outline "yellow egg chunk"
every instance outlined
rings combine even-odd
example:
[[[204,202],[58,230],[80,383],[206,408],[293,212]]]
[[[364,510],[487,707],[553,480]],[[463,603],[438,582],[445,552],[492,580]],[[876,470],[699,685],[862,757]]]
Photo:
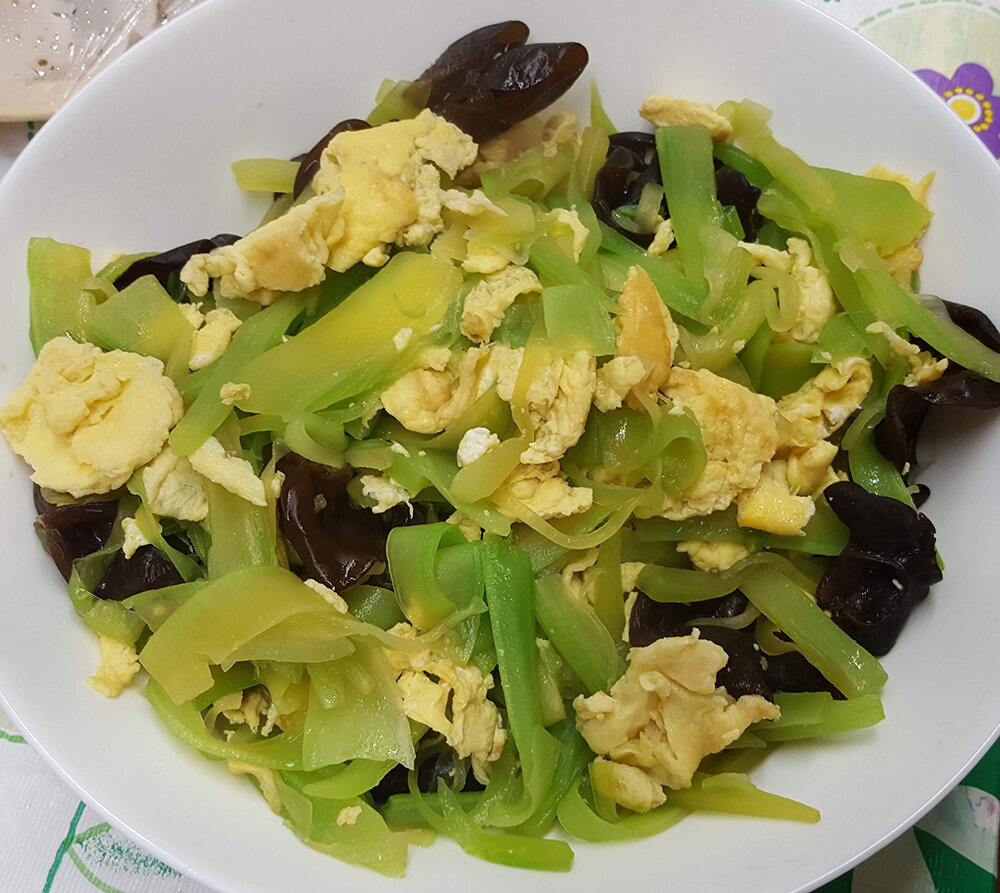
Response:
[[[688,555],[694,567],[701,571],[716,572],[726,570],[750,554],[749,550],[742,544],[734,542],[710,542],[693,540],[678,541],[677,551]]]
[[[233,335],[243,323],[230,309],[219,308],[209,311],[204,316],[192,339],[189,362],[189,367],[193,370],[204,368],[219,358],[228,348]]]
[[[501,491],[515,498],[542,519],[567,517],[588,510],[593,504],[593,492],[591,488],[572,486],[567,479],[561,476],[558,461],[542,464],[519,464],[501,486]]]
[[[628,764],[605,760],[599,757],[593,763],[595,771],[603,774],[610,784],[609,794],[615,802],[628,809],[641,813],[650,811],[667,801],[662,785],[640,768]]]
[[[647,272],[640,267],[634,266],[628,270],[628,277],[618,300],[623,312],[615,321],[618,337],[616,355],[621,356],[633,356],[641,360],[646,371],[644,377],[635,387],[635,391],[650,396],[663,386],[668,380],[678,337],[677,328]],[[641,409],[641,404],[633,399],[628,402],[633,409]]]
[[[488,341],[494,330],[503,320],[505,312],[521,294],[543,291],[536,274],[526,266],[512,265],[499,272],[487,276],[473,286],[465,300],[460,327],[463,334],[476,344]]]
[[[594,406],[600,411],[605,412],[620,408],[626,397],[647,375],[642,360],[634,356],[615,356],[597,370],[597,379],[593,399]]]
[[[383,408],[411,431],[428,434],[442,431],[457,419],[491,386],[485,372],[490,353],[489,348],[473,348],[467,350],[456,359],[448,348],[431,349],[423,355],[421,364],[403,375],[382,392]]]
[[[737,521],[740,526],[749,527],[784,536],[802,535],[804,528],[815,512],[815,505],[812,499],[792,492],[788,478],[788,463],[784,460],[776,459],[764,466],[757,485],[741,494],[737,501]]]
[[[817,266],[810,244],[804,239],[790,237],[787,241],[787,250],[779,250],[767,245],[756,243],[740,242],[740,246],[750,254],[755,265],[789,274],[799,290],[800,302],[794,323],[787,331],[775,333],[776,342],[816,343],[824,326],[836,314],[838,305],[827,275]]]
[[[680,496],[666,495],[657,514],[673,520],[681,520],[725,509],[744,491],[756,487],[764,464],[771,460],[779,443],[775,419],[775,405],[772,399],[705,370],[692,370],[674,367],[664,393],[676,406],[691,411],[699,425],[707,455],[707,463],[701,476]]]
[[[169,432],[183,414],[183,402],[172,380],[163,374],[163,364],[157,359],[117,350],[105,352],[94,346],[62,336],[45,343],[25,381],[0,411],[0,429],[14,450],[34,468],[33,481],[39,485],[77,497],[108,492],[122,486],[136,469],[146,464],[160,452]]]
[[[640,115],[648,121],[658,127],[667,126],[690,126],[701,125],[708,129],[713,141],[724,141],[731,138],[733,131],[731,123],[708,104],[680,98],[671,97],[664,94],[653,94],[645,99],[640,109]]]
[[[697,628],[689,636],[661,638],[648,646],[630,649],[626,673],[607,692],[599,691],[589,697],[578,696],[573,702],[577,727],[593,751],[610,761],[641,770],[655,784],[677,789],[688,787],[702,759],[732,743],[754,722],[779,718],[779,708],[759,695],[744,695],[735,699],[716,683],[716,674],[729,661],[726,652],[714,642],[701,639]],[[631,809],[650,809],[662,800],[649,790],[635,797],[636,778],[622,779],[633,792],[628,804]]]
[[[863,357],[848,357],[826,367],[796,391],[782,397],[777,404],[781,445],[788,448],[807,448],[837,431],[861,405],[870,390],[873,380],[871,364]]]
[[[376,267],[388,244],[422,245],[443,228],[441,217],[441,187],[439,169],[450,177],[475,160],[477,144],[454,125],[425,109],[413,119],[396,121],[366,130],[346,131],[335,136],[324,151],[320,169],[312,183],[318,195],[344,189],[344,204],[340,214],[345,226],[341,238],[331,244],[328,266],[335,270],[345,270],[360,261]]]
[[[595,357],[583,349],[569,356],[556,358],[544,369],[541,375],[533,379],[527,389],[526,400],[528,412],[534,427],[534,438],[519,458],[523,464],[543,464],[560,459],[571,446],[575,445],[583,433],[597,381]]]
[[[283,292],[297,292],[322,282],[328,268],[342,273],[359,262],[376,268],[388,262],[390,246],[424,246],[445,227],[440,214],[446,196],[453,191],[441,189],[441,172],[451,177],[475,159],[478,147],[472,139],[446,120],[425,109],[413,119],[394,121],[365,130],[343,132],[334,137],[324,151],[321,166],[311,185],[316,195],[234,243],[191,258],[180,272],[181,279],[196,296],[207,294],[211,279],[218,279],[222,296],[247,298],[268,305]]]
[[[487,696],[493,685],[492,676],[484,673],[471,663],[457,663],[449,656],[432,649],[410,650],[386,649],[385,653],[401,694],[403,711],[412,721],[422,723],[442,735],[460,758],[470,757],[474,775],[484,784],[489,778],[489,765],[500,757],[508,735],[496,706]],[[405,638],[414,638],[418,632],[406,622],[393,627],[390,632]]]
[[[99,635],[100,661],[94,676],[86,678],[86,683],[96,691],[108,698],[117,698],[141,669],[134,644],[120,642],[108,636]]]
[[[342,234],[343,226],[339,217],[344,195],[339,192],[315,197],[255,230],[233,244],[191,257],[181,270],[180,277],[193,294],[200,297],[208,293],[211,279],[218,279],[221,294],[228,297],[244,297],[268,306],[281,293],[299,291],[323,281],[330,252],[330,243]]]
[[[158,516],[200,522],[208,516],[208,502],[202,476],[193,469],[187,457],[178,456],[167,446],[141,470],[141,477],[146,496],[146,503],[150,510]]]

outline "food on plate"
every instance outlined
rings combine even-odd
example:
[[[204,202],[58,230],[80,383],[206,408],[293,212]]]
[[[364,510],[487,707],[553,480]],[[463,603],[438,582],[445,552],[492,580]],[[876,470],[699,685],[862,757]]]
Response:
[[[556,825],[585,842],[646,837],[701,809],[816,822],[815,808],[756,788],[747,774],[774,742],[847,732],[880,722],[884,656],[942,573],[918,472],[917,434],[932,405],[1000,406],[1000,334],[979,311],[919,293],[920,241],[930,222],[929,185],[880,166],[864,176],[813,167],[775,140],[764,108],[746,100],[715,106],[654,92],[640,107],[653,129],[619,132],[593,92],[589,127],[567,113],[542,113],[577,79],[588,59],[580,44],[531,44],[522,22],[503,22],[463,36],[415,80],[384,84],[368,119],[344,119],[298,160],[250,159],[233,166],[243,188],[278,194],[254,231],[201,238],[163,252],[116,257],[94,274],[88,250],[40,237],[30,242],[32,371],[0,412],[0,431],[33,468],[38,531],[101,650],[91,687],[111,698],[138,684],[168,729],[191,746],[257,784],[267,803],[309,846],[389,875],[403,874],[408,846],[446,833],[472,855],[508,865],[566,871],[573,861],[568,842],[543,836]]]

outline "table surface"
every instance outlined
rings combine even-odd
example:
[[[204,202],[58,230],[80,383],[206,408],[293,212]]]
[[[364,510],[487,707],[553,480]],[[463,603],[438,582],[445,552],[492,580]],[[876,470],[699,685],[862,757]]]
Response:
[[[0,891],[39,893],[209,893],[204,888],[146,853],[114,830],[99,813],[81,801],[37,756],[8,718],[0,712]],[[1000,96],[994,96],[994,72],[1000,77],[1000,7],[978,0],[913,0],[891,3],[884,0],[805,0],[875,43],[927,82],[976,133],[994,155],[1000,159],[1000,114],[992,115],[991,104],[1000,107]],[[998,830],[1000,826],[1000,742],[946,799],[916,826],[866,862],[820,889],[825,893],[988,893],[1000,889],[997,882]],[[38,123],[0,124],[0,175],[35,133]],[[154,4],[162,15],[165,9],[182,11],[199,0]]]

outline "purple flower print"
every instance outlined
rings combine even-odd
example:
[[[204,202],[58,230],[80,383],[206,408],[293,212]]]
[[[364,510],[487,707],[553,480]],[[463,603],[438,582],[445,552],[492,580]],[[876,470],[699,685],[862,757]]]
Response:
[[[919,69],[914,73],[939,94],[956,114],[984,143],[994,156],[1000,158],[1000,97],[993,95],[993,78],[987,69],[977,63],[965,63],[958,67],[951,78],[930,69]]]

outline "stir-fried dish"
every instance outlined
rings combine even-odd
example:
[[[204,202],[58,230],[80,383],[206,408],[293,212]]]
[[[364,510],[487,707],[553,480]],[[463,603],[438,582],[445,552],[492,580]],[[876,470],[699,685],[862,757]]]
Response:
[[[715,107],[657,92],[641,103],[647,131],[618,132],[594,90],[588,127],[567,113],[541,115],[581,74],[588,56],[580,44],[529,44],[525,25],[508,21],[465,35],[414,81],[385,82],[368,119],[345,119],[300,159],[249,159],[232,165],[240,187],[275,195],[263,222],[250,233],[200,239],[161,253],[118,256],[94,274],[87,249],[39,237],[29,245],[31,339],[38,360],[0,413],[0,431],[33,469],[38,531],[83,621],[99,635],[100,663],[89,685],[110,698],[138,685],[171,732],[236,775],[249,775],[270,807],[310,846],[390,875],[402,875],[408,847],[441,832],[481,859],[536,869],[568,870],[571,845],[544,835],[556,825],[585,842],[636,838],[662,831],[695,809],[816,822],[815,808],[757,789],[747,774],[775,742],[848,732],[881,721],[882,657],[942,572],[918,471],[917,436],[932,405],[1000,406],[1000,335],[981,312],[918,292],[930,181],[878,167],[862,175],[812,167],[772,136],[767,109],[746,100]]]

